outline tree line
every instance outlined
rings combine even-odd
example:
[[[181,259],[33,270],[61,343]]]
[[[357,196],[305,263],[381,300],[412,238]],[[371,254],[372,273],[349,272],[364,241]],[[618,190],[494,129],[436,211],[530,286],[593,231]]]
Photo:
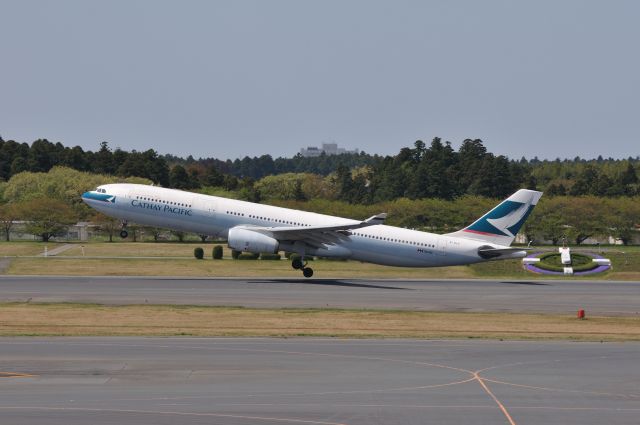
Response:
[[[313,174],[289,173],[276,176],[268,176],[256,182],[257,189],[263,193],[269,204],[337,216],[362,219],[384,211],[389,214],[387,224],[439,233],[453,232],[469,224],[494,206],[500,200],[477,195],[464,195],[451,200],[434,198],[410,199],[406,197],[366,204],[339,200],[331,176],[323,177]],[[81,201],[81,194],[101,184],[119,181],[134,183],[149,184],[151,180],[135,177],[126,178],[83,172],[64,167],[54,167],[48,172],[23,172],[0,184],[0,222],[7,240],[17,221],[24,221],[28,233],[39,235],[44,240],[65,234],[68,226],[79,221],[91,221],[111,240],[119,230],[119,221],[95,212]],[[631,242],[640,220],[640,197],[552,196],[544,195],[521,231],[528,240],[547,240],[558,245],[564,236],[571,242],[579,244],[592,237],[602,239],[612,236],[627,244]],[[214,187],[198,191],[233,197],[241,197],[241,192],[217,192]],[[161,229],[145,228],[145,233],[157,241],[161,234]],[[130,224],[130,235],[135,239],[139,228]],[[181,240],[185,237],[184,233],[174,231],[174,236]]]
[[[637,172],[639,158],[585,160],[580,158],[548,160],[513,160],[488,152],[481,139],[466,139],[456,151],[450,143],[435,137],[429,145],[419,141],[391,156],[372,156],[364,153],[306,158],[301,157],[272,159],[269,155],[232,161],[163,156],[152,150],[142,152],[111,149],[105,141],[93,152],[40,139],[30,144],[0,139],[0,221],[8,228],[14,220],[42,221],[58,202],[57,211],[67,211],[58,221],[96,220],[114,228],[116,224],[108,224],[105,217],[97,217],[79,200],[82,193],[100,184],[125,181],[159,185],[209,194],[286,206],[346,217],[361,218],[383,211],[390,212],[389,224],[442,232],[462,227],[494,205],[496,201],[523,187],[546,191],[542,201],[522,231],[530,238],[543,238],[557,243],[564,235],[579,244],[591,236],[614,235],[627,244],[640,220],[639,202],[640,188]],[[48,231],[42,227],[36,231],[46,239],[60,230]],[[42,206],[40,216],[35,216],[38,204]]]
[[[585,160],[580,158],[551,160],[527,159],[514,160],[489,152],[481,139],[465,139],[456,151],[450,143],[436,137],[428,145],[418,139],[411,147],[404,147],[395,155],[386,156],[370,155],[365,153],[303,157],[299,154],[291,158],[273,158],[269,155],[230,160],[162,155],[151,149],[143,152],[111,149],[107,142],[100,143],[97,151],[84,150],[78,146],[72,148],[40,138],[30,145],[0,138],[0,181],[9,181],[11,177],[22,172],[46,172],[55,166],[69,167],[76,170],[125,178],[134,177],[145,178],[158,185],[180,189],[195,190],[213,187],[241,193],[242,198],[254,201],[269,199],[272,195],[261,193],[276,175],[312,175],[317,180],[325,179],[331,190],[305,192],[303,182],[297,182],[298,190],[294,199],[309,199],[319,195],[354,203],[370,204],[401,198],[417,199],[432,198],[451,200],[467,194],[501,199],[521,187],[543,190],[549,195],[594,196],[614,197],[640,195],[640,186],[637,171],[640,162],[639,158]]]

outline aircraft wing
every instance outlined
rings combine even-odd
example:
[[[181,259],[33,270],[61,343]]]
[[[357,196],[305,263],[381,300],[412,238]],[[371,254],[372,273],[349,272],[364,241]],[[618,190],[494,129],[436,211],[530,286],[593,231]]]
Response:
[[[382,213],[373,216],[363,221],[349,224],[317,226],[259,227],[248,226],[245,228],[274,238],[280,241],[302,241],[319,249],[323,245],[332,245],[347,239],[351,229],[357,229],[374,225],[383,224],[387,214]]]

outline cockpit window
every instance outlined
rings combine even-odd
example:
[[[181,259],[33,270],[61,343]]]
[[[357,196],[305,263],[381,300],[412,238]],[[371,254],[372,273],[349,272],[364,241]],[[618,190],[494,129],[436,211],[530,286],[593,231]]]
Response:
[[[97,188],[93,191],[100,193],[106,193],[106,190],[102,188]]]

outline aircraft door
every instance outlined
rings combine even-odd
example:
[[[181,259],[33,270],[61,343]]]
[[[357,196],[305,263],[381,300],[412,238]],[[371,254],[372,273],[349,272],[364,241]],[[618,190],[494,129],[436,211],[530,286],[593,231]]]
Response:
[[[207,217],[215,219],[217,204],[214,200],[205,200],[204,203],[204,210]]]
[[[446,237],[438,237],[437,240],[437,244],[436,253],[443,256],[446,255],[446,245],[448,241]]]
[[[197,221],[202,233],[212,236],[218,236],[220,231],[218,227],[219,225],[216,221],[217,207],[217,203],[215,200],[194,198],[194,205],[197,208],[195,221]]]

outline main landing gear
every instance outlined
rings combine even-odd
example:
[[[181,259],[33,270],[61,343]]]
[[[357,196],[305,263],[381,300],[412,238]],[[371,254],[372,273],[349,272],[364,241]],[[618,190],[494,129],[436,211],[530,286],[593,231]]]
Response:
[[[120,236],[123,240],[124,239],[128,237],[128,233],[126,229],[127,223],[128,225],[127,221],[122,221],[122,229],[120,232]]]
[[[304,261],[304,257],[297,257],[292,260],[292,267],[293,269],[302,270],[303,274],[304,277],[309,278],[313,276],[313,269],[309,267],[307,267],[307,263],[308,262]]]

